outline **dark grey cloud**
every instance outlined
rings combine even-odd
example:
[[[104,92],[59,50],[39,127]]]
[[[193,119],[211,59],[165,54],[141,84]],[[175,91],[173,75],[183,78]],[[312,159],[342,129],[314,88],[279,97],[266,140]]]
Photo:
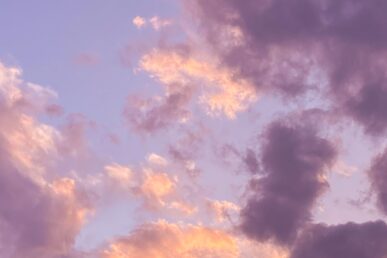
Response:
[[[318,225],[314,225],[304,231],[302,235],[297,241],[292,251],[290,258],[364,258],[385,258],[387,254],[387,225],[381,221],[375,221],[362,224],[349,223],[341,225],[334,226]]]
[[[327,188],[328,184],[322,179],[326,169],[335,159],[336,151],[333,145],[325,139],[319,137],[313,128],[309,126],[292,125],[283,121],[272,122],[264,136],[264,143],[262,149],[261,162],[263,177],[257,180],[253,179],[250,185],[253,194],[241,212],[241,229],[247,235],[259,241],[274,240],[282,244],[288,244],[292,243],[301,227],[310,220],[310,211],[319,195]]]

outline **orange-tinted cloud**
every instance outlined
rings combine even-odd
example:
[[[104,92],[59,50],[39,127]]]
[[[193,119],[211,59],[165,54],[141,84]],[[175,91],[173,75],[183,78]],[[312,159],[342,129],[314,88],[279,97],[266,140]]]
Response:
[[[107,258],[169,258],[173,257],[190,258],[237,258],[239,253],[235,239],[224,231],[199,226],[174,224],[162,220],[157,222],[143,225],[134,231],[129,236],[119,238],[112,242],[107,250],[103,251],[102,257]]]
[[[38,121],[36,115],[45,112],[45,105],[49,102],[49,98],[56,96],[51,91],[40,86],[24,82],[21,78],[21,70],[17,68],[11,68],[0,64],[0,204],[0,257],[24,258],[57,257],[68,254],[72,251],[76,236],[83,224],[90,209],[88,198],[77,187],[76,182],[72,179],[60,176],[59,171],[53,170],[55,162],[59,157],[59,150],[58,145],[61,138],[60,132],[54,128]]]

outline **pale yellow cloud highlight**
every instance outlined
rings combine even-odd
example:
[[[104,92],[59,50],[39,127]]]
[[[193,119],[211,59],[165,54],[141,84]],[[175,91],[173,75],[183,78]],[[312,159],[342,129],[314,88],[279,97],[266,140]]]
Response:
[[[171,95],[177,86],[172,87],[169,85],[180,85],[180,87],[195,87],[200,93],[199,101],[204,107],[208,114],[213,115],[223,114],[231,119],[235,118],[237,113],[245,110],[253,103],[257,100],[257,94],[255,88],[246,80],[238,78],[231,70],[219,67],[216,63],[179,53],[176,51],[164,51],[155,49],[140,59],[140,68],[145,71],[149,72],[153,76],[166,85],[166,95]]]

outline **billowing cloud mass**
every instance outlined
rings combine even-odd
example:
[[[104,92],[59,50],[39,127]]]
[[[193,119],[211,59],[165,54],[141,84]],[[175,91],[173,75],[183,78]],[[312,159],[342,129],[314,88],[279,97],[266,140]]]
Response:
[[[51,91],[40,86],[23,82],[20,77],[21,71],[17,68],[7,67],[0,63],[0,195],[0,256],[17,258],[28,257],[59,257],[66,255],[72,251],[75,239],[85,221],[86,216],[90,209],[86,196],[79,191],[74,180],[59,176],[59,172],[50,171],[54,166],[55,161],[58,157],[59,145],[61,141],[60,132],[55,129],[36,120],[35,115],[45,110],[45,106],[53,95]]]
[[[247,235],[260,241],[274,240],[282,244],[287,244],[293,242],[302,226],[311,219],[310,212],[317,198],[327,188],[327,182],[323,174],[334,160],[336,153],[335,147],[328,141],[318,136],[313,128],[286,124],[282,122],[275,122],[269,126],[265,135],[261,161],[264,175],[260,178],[252,180],[253,194],[241,212],[241,228]]]
[[[122,237],[117,239],[111,243],[109,249],[103,251],[102,257],[107,258],[114,258],[118,257],[127,258],[147,258],[151,257],[168,258],[174,257],[191,258],[231,258],[238,257],[239,254],[237,244],[234,238],[225,232],[209,228],[198,226],[173,224],[162,220],[157,222],[143,225],[127,237]]]
[[[98,1],[90,8],[88,1],[63,1],[59,5],[30,3],[35,1],[3,1],[0,10],[0,59],[22,64],[24,70],[0,63],[0,258],[383,258],[387,258],[387,140],[387,0],[196,0],[168,1],[148,0],[144,1]]]
[[[305,257],[312,258],[328,258],[332,257],[349,258],[382,258],[386,257],[387,251],[387,225],[381,221],[375,221],[362,224],[349,223],[335,226],[317,225],[312,226],[304,232],[295,245],[290,258],[301,258]]]
[[[328,86],[322,91],[329,95],[338,109],[362,125],[365,131],[372,135],[379,135],[387,129],[387,120],[385,114],[387,92],[385,83],[386,77],[385,69],[387,29],[385,25],[387,20],[384,14],[387,9],[387,5],[377,0],[365,1],[356,1],[346,0],[340,1],[300,0],[282,1],[250,0],[241,2],[234,0],[221,0],[211,1],[198,0],[187,1],[187,5],[200,23],[207,40],[220,55],[224,64],[238,72],[240,77],[250,81],[257,87],[281,92],[287,96],[296,96],[324,85]],[[230,42],[236,35],[231,31],[237,31],[238,39],[237,44],[221,44],[225,42]]]

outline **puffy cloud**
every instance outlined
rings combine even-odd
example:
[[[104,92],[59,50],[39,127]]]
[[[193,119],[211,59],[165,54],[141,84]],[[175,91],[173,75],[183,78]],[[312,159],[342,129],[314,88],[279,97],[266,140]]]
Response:
[[[139,67],[163,84],[165,92],[164,96],[145,99],[138,96],[129,96],[124,113],[127,120],[132,127],[140,131],[152,132],[166,127],[176,122],[185,123],[190,120],[191,114],[190,107],[194,100],[203,107],[207,114],[214,116],[222,114],[231,119],[235,118],[238,113],[244,111],[253,103],[257,100],[257,94],[255,90],[247,81],[235,78],[232,70],[220,68],[215,62],[208,60],[211,58],[201,58],[197,57],[184,47],[177,47],[173,49],[155,49],[141,58]]]
[[[146,25],[146,21],[145,18],[144,18],[140,16],[135,16],[137,17],[133,18],[132,22],[134,26],[135,25],[137,28],[141,28],[145,26]]]
[[[324,177],[324,173],[334,160],[336,155],[336,151],[333,145],[325,139],[319,137],[312,127],[290,124],[283,121],[274,121],[264,135],[261,160],[263,177],[251,180],[252,195],[248,200],[246,205],[241,209],[241,229],[247,235],[259,241],[274,240],[282,244],[290,244],[296,237],[298,232],[304,224],[310,220],[310,211],[319,195],[325,190],[328,185]]]
[[[386,257],[387,251],[387,225],[381,221],[375,221],[362,224],[349,223],[335,226],[317,225],[313,225],[305,231],[297,241],[292,251],[291,258],[299,258],[303,257],[314,258],[328,258],[332,257],[351,258],[382,258]]]
[[[200,226],[173,224],[162,220],[157,222],[143,225],[134,231],[128,236],[119,238],[111,243],[109,249],[103,251],[102,257],[107,258],[124,257],[139,258],[157,257],[160,258],[178,257],[187,258],[218,258],[227,258],[238,257],[239,252],[235,239],[225,232]]]
[[[0,224],[2,229],[0,235],[1,239],[5,238],[6,240],[0,244],[0,253],[2,257],[55,257],[67,254],[73,247],[75,238],[79,231],[85,220],[88,209],[86,198],[77,191],[73,180],[64,178],[43,186],[38,185],[26,177],[10,166],[6,168],[3,160],[1,166],[1,184],[0,197],[1,201],[0,214]]]
[[[203,103],[209,114],[215,114],[222,113],[230,118],[234,118],[237,113],[243,111],[252,103],[257,99],[256,93],[253,87],[246,81],[242,79],[235,79],[232,70],[219,68],[216,63],[212,63],[208,60],[202,60],[181,51],[155,50],[144,56],[140,62],[140,68],[150,73],[163,83],[167,85],[174,84],[183,85],[192,84],[197,88],[203,84],[203,92],[199,98],[199,102]],[[167,88],[167,92],[171,90]]]
[[[354,166],[352,166],[348,164],[343,161],[339,160],[332,168],[332,170],[338,174],[343,176],[345,177],[349,177],[353,175],[357,170],[358,172],[358,168]]]
[[[146,27],[149,23],[155,31],[158,31],[173,24],[173,20],[169,19],[162,18],[158,16],[154,16],[147,20],[146,18],[139,16],[135,16],[137,17],[133,18],[132,22],[135,27],[139,29]]]
[[[132,170],[128,167],[117,164],[113,164],[105,166],[105,172],[107,176],[107,178],[111,180],[114,185],[114,187],[117,186],[121,189],[125,190],[129,190],[131,186],[132,188],[133,186],[134,182],[133,174]]]
[[[324,102],[330,101],[336,112],[343,114],[357,121],[369,135],[380,135],[387,130],[387,120],[384,114],[387,93],[385,65],[387,32],[385,25],[387,20],[384,14],[387,9],[387,5],[377,0],[359,2],[348,0],[339,1],[329,0],[293,0],[284,2],[279,0],[250,0],[246,1],[226,0],[216,0],[209,3],[203,0],[185,1],[200,24],[199,28],[206,40],[218,54],[224,65],[231,68],[239,77],[249,81],[259,89],[280,92],[286,96],[294,97],[312,89],[323,88],[322,93],[328,94],[329,98],[323,97]],[[237,44],[225,44],[222,42],[234,42],[237,34]]]
[[[101,176],[94,177],[96,184],[102,186],[109,192],[116,191],[120,194],[124,193],[129,195],[129,197],[135,197],[141,200],[146,210],[154,212],[164,208],[178,210],[186,214],[191,214],[195,212],[195,208],[181,200],[177,193],[178,189],[178,177],[172,177],[168,174],[164,172],[158,171],[148,167],[145,167],[134,171],[129,167],[117,164],[112,164],[105,166],[105,173]]]
[[[147,206],[152,207],[165,206],[164,199],[174,193],[176,181],[171,178],[165,173],[155,173],[151,171],[146,171],[144,179],[140,187],[141,194],[145,199]]]
[[[25,82],[20,78],[21,70],[17,68],[11,68],[0,64],[0,196],[0,256],[20,258],[25,257],[59,257],[68,254],[72,251],[76,236],[84,222],[90,207],[86,196],[78,189],[74,180],[61,177],[59,171],[53,171],[54,165],[59,155],[60,132],[48,125],[41,123],[36,119],[36,115],[44,113],[51,97],[56,96],[53,92],[40,86]]]

